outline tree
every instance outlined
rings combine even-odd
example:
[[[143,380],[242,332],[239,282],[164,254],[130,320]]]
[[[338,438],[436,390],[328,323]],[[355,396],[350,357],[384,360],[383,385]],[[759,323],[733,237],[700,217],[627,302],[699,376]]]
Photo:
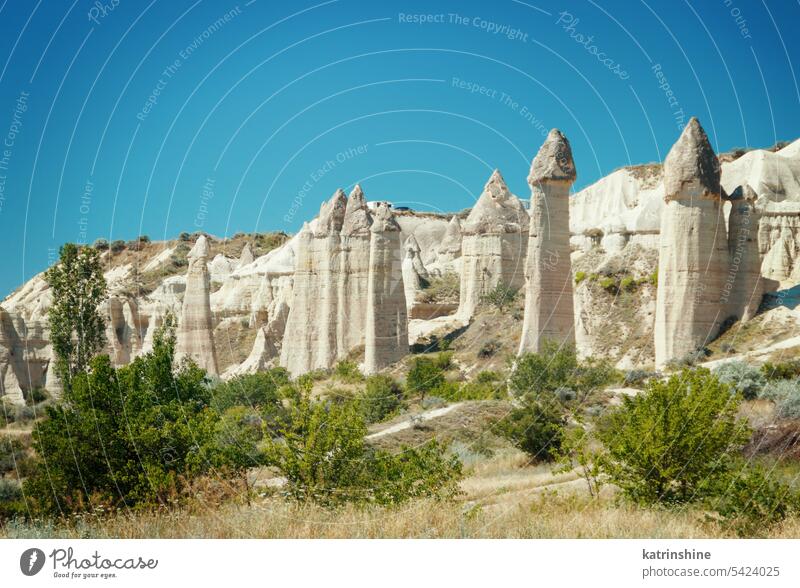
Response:
[[[37,424],[31,435],[39,461],[23,487],[37,513],[54,515],[80,511],[98,505],[111,508],[152,506],[180,500],[192,479],[209,471],[215,466],[225,466],[224,457],[215,443],[219,416],[209,407],[210,397],[204,372],[190,362],[175,367],[175,339],[169,319],[155,337],[153,351],[136,359],[129,365],[115,369],[106,355],[94,357],[87,371],[76,373],[71,386],[64,391],[63,402],[47,408],[47,418]]]
[[[413,448],[405,447],[396,455],[374,449],[366,443],[365,436],[367,429],[358,402],[337,403],[312,401],[306,392],[292,407],[290,421],[275,438],[268,439],[265,444],[266,462],[278,468],[288,481],[287,489],[290,496],[298,500],[313,500],[329,506],[343,502],[375,502],[381,504],[391,504],[418,497],[450,498],[458,492],[458,482],[462,475],[460,461],[454,456],[448,455],[444,447],[435,441]]]
[[[419,395],[422,400],[427,393],[442,385],[445,381],[444,371],[437,361],[429,357],[415,357],[406,378],[406,386],[409,396]]]
[[[52,293],[52,304],[49,311],[50,340],[55,354],[56,370],[64,386],[68,388],[73,378],[88,367],[90,360],[105,344],[105,323],[97,308],[105,298],[107,289],[100,262],[98,251],[94,248],[67,243],[60,250],[60,260],[44,274]]]
[[[713,485],[729,472],[737,454],[749,437],[749,428],[744,420],[736,417],[740,399],[707,370],[699,368],[674,375],[667,381],[652,380],[645,392],[633,397],[625,397],[621,406],[611,412],[599,428],[598,435],[608,450],[601,464],[604,473],[631,499],[644,504],[667,503],[684,503],[713,494]]]
[[[498,426],[500,432],[513,443],[516,447],[525,452],[534,460],[541,461],[551,461],[559,455],[564,435],[564,427],[566,423],[561,406],[554,397],[544,396],[537,398],[529,394],[523,401],[521,405],[513,408],[509,414]]]

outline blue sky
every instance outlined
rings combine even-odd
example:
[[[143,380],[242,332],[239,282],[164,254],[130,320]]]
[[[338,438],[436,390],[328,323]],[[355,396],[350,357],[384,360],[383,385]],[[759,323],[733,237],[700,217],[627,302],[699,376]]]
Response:
[[[800,93],[797,82],[800,47],[795,28],[800,16],[800,3],[785,1],[532,0],[383,2],[352,0],[308,1],[4,0],[0,9],[0,243],[3,253],[0,293],[7,293],[48,265],[62,242],[133,238],[144,233],[157,240],[200,229],[221,236],[241,231],[297,230],[337,188],[361,182],[369,199],[385,199],[427,210],[457,210],[471,206],[494,167],[499,168],[514,192],[525,198],[528,165],[550,127],[560,127],[572,141],[580,189],[622,165],[662,160],[688,116],[698,115],[718,151],[740,146],[764,146],[800,136]]]

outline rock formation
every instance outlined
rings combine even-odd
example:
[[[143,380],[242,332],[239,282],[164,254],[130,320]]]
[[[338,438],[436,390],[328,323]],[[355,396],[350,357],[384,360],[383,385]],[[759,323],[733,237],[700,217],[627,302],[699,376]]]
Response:
[[[402,272],[402,251],[400,237],[400,227],[394,218],[389,205],[381,202],[373,212],[373,222],[371,226],[368,290],[366,314],[365,354],[364,373],[372,374],[397,361],[408,353],[408,330],[406,305]]]
[[[356,185],[348,196],[341,233],[340,275],[338,277],[338,302],[337,344],[340,351],[339,355],[343,356],[356,347],[363,345],[366,325],[366,303],[368,292],[371,216],[368,210],[364,194],[360,186]]]
[[[461,222],[457,216],[453,216],[448,223],[446,231],[438,249],[438,256],[437,260],[441,263],[451,263],[461,256],[462,242]]]
[[[727,313],[721,300],[728,259],[727,234],[721,199],[720,164],[697,118],[692,118],[667,156],[664,164],[665,208],[661,221],[657,303],[655,325],[655,353],[657,366],[662,366],[671,359],[680,358],[704,346],[716,337]]]
[[[188,357],[213,376],[218,374],[216,353],[213,336],[213,323],[210,305],[210,277],[207,265],[208,257],[208,243],[205,235],[200,235],[188,255],[189,265],[186,277],[186,285],[181,316],[177,332],[176,353],[177,357]]]
[[[424,284],[429,278],[427,270],[423,264],[420,256],[421,248],[413,234],[406,239],[404,246],[405,253],[402,264],[402,272],[407,310],[410,317],[412,308],[416,301],[418,294],[422,289]]]
[[[289,314],[289,306],[284,302],[280,302],[277,306],[273,316],[266,325],[258,328],[254,345],[249,355],[242,364],[233,366],[224,374],[229,377],[241,374],[254,373],[269,369],[279,357],[286,326],[286,321]]]
[[[239,258],[237,269],[250,264],[254,262],[254,256],[251,248],[249,243],[246,243],[243,248]]]
[[[501,283],[512,289],[520,289],[524,284],[524,260],[527,244],[529,216],[520,200],[510,192],[499,171],[495,169],[462,228],[462,265],[459,309],[458,314],[461,319],[468,321],[483,297]]]
[[[728,316],[747,321],[755,315],[759,307],[765,289],[765,281],[761,276],[761,264],[758,241],[759,215],[756,209],[757,196],[748,183],[743,190],[732,199],[728,223],[728,272],[723,289],[722,299],[728,302]]]
[[[22,371],[24,367],[20,361],[20,346],[17,334],[8,312],[0,307],[0,398],[6,399],[15,404],[24,404],[23,387],[24,375]]]
[[[519,353],[538,352],[541,341],[548,339],[560,343],[574,343],[573,284],[570,255],[569,202],[570,189],[577,176],[569,142],[559,130],[552,129],[533,161],[528,179],[531,190],[531,216],[525,272],[526,278],[524,319]]]

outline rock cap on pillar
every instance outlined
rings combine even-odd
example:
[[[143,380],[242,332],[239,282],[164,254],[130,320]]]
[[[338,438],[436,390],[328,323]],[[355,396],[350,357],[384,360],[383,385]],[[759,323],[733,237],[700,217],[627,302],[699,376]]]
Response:
[[[374,233],[385,232],[402,231],[392,211],[390,203],[380,202],[376,206],[373,212],[372,219],[372,224],[370,230]]]
[[[203,259],[207,260],[209,252],[208,242],[206,236],[203,234],[201,234],[196,241],[194,245],[186,257],[191,261],[197,259]]]
[[[560,181],[572,183],[576,180],[577,175],[570,144],[566,136],[558,129],[553,128],[550,132],[532,162],[528,180],[528,184],[532,187],[542,182],[553,181]]]
[[[697,118],[692,117],[664,161],[664,184],[666,201],[684,198],[702,198],[719,199],[721,194],[720,179],[721,170],[719,161],[712,148],[705,132]]]
[[[316,227],[316,233],[319,235],[327,235],[340,232],[343,225],[348,200],[346,195],[343,190],[338,189],[330,199],[321,205]]]
[[[522,225],[527,231],[528,215],[521,201],[511,193],[504,179],[499,170],[495,169],[485,185],[482,193],[473,207],[462,228],[462,234],[473,234],[500,230],[502,232],[514,232],[519,231]]]
[[[364,193],[360,185],[356,183],[347,200],[342,230],[342,234],[349,235],[367,232],[371,226],[372,220],[368,210]]]

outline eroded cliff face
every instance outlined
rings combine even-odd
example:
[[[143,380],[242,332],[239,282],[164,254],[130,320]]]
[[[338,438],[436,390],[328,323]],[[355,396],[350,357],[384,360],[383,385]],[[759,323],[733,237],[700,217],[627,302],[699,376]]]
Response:
[[[531,191],[531,214],[527,253],[525,264],[525,297],[524,318],[519,353],[537,352],[543,340],[550,340],[559,344],[574,344],[573,280],[570,255],[569,208],[569,194],[571,186],[577,177],[569,141],[559,130],[553,129],[533,160],[528,180]]]
[[[461,282],[458,316],[467,321],[472,315],[484,296],[501,283],[515,290],[521,290],[524,286],[524,270],[529,228],[529,215],[520,200],[510,192],[500,172],[495,170],[462,227]]]
[[[150,244],[138,253],[103,254],[110,297],[101,309],[107,316],[107,351],[118,366],[152,349],[153,335],[169,313],[181,319],[188,300],[198,329],[205,334],[197,356],[208,365],[212,344],[217,352],[216,364],[225,377],[291,362],[294,375],[327,366],[367,346],[367,312],[371,297],[376,308],[395,308],[383,314],[392,320],[373,331],[374,367],[403,356],[408,342],[403,340],[403,323],[411,322],[414,342],[443,324],[462,325],[470,321],[482,297],[499,283],[526,290],[533,309],[551,308],[547,317],[526,313],[544,326],[556,315],[567,318],[568,312],[557,302],[543,302],[542,293],[559,291],[557,284],[546,285],[546,251],[563,250],[563,218],[569,221],[572,254],[558,256],[563,299],[572,293],[576,343],[582,355],[603,355],[619,361],[622,367],[653,364],[657,273],[662,284],[664,268],[657,268],[658,247],[665,218],[667,238],[679,241],[665,267],[685,267],[696,276],[665,286],[673,290],[703,287],[698,300],[671,315],[697,317],[700,307],[719,316],[711,327],[733,316],[747,321],[757,311],[762,293],[791,287],[800,281],[800,140],[776,152],[756,150],[736,159],[722,158],[719,199],[684,197],[713,186],[713,159],[705,169],[689,159],[678,166],[679,187],[666,181],[661,163],[621,168],[573,196],[566,197],[573,168],[558,159],[559,142],[547,140],[532,190],[532,221],[520,201],[510,193],[499,171],[493,174],[471,211],[455,215],[396,210],[391,216],[401,231],[372,232],[375,203],[369,203],[358,185],[347,198],[339,191],[322,208],[320,216],[289,240],[261,255],[253,254],[260,235],[207,239],[209,313],[205,310],[202,271],[186,270],[185,256],[194,238]],[[0,394],[18,403],[29,389],[40,386],[59,394],[46,324],[51,292],[39,274],[4,300],[0,338]],[[458,275],[460,313],[446,318],[453,304],[422,303],[426,282],[451,273]],[[370,294],[371,272],[375,285],[388,284],[395,269],[401,277],[401,297],[382,297],[383,285]],[[615,294],[599,285],[610,275],[614,280],[633,279],[637,287]],[[373,244],[377,255],[391,261],[392,271],[372,263]],[[698,227],[717,227],[713,238],[697,236]],[[381,328],[394,343],[382,355]],[[548,337],[564,337],[567,320]],[[543,327],[523,329],[540,340]],[[565,285],[570,272],[576,279],[571,292]],[[677,332],[670,337],[684,341],[694,338]],[[395,309],[402,299],[406,319]],[[529,269],[528,288],[524,282],[526,265]],[[570,256],[572,271],[562,262]],[[568,212],[557,207],[568,201]],[[189,274],[196,275],[188,291]]]

